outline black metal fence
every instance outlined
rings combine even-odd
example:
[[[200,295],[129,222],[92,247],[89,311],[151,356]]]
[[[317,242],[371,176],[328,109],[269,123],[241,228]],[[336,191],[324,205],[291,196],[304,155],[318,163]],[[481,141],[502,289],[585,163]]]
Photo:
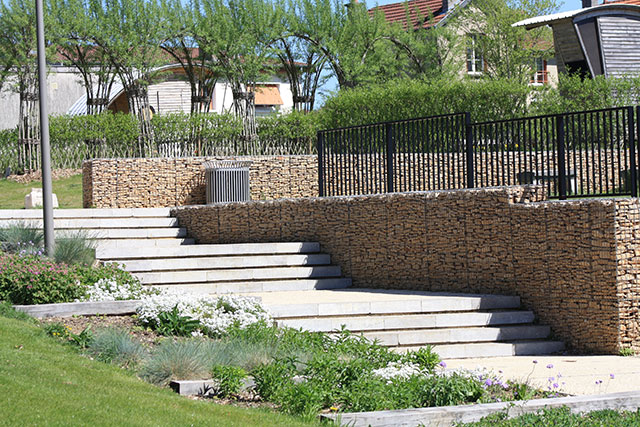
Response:
[[[522,184],[543,184],[552,198],[599,196],[638,195],[636,132],[640,133],[640,123],[637,130],[633,106],[606,109],[478,123],[471,123],[469,113],[454,114],[320,131],[318,135],[319,187],[321,196],[468,188]],[[640,106],[637,111],[640,118]]]

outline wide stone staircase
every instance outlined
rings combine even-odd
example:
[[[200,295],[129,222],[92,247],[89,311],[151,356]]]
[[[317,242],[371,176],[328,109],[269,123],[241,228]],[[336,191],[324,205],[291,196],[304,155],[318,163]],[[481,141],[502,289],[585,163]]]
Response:
[[[548,326],[536,325],[533,312],[520,309],[520,300],[517,296],[483,295],[363,289],[352,288],[350,279],[343,277],[339,266],[332,265],[330,255],[322,253],[318,242],[220,244],[214,245],[196,244],[170,215],[169,209],[80,209],[56,210],[54,214],[56,233],[71,233],[80,230],[96,242],[96,258],[105,263],[118,262],[140,279],[143,284],[204,294],[245,294],[260,298],[279,324],[315,331],[334,332],[342,327],[401,351],[432,344],[443,359],[455,358],[545,354],[563,351],[563,342],[549,340],[550,330]],[[0,227],[18,221],[41,225],[41,210],[0,210]]]

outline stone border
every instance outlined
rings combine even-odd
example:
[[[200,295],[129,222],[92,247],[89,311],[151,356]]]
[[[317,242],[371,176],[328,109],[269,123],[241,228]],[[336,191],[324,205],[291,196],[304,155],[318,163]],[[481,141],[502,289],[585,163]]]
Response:
[[[14,305],[13,308],[37,318],[56,317],[70,317],[76,315],[119,315],[134,314],[137,306],[141,300],[124,300],[122,301],[82,302],[29,305]]]
[[[338,422],[342,425],[356,426],[416,426],[420,425],[439,426],[449,426],[455,423],[465,423],[478,421],[482,418],[497,412],[506,411],[509,418],[516,417],[526,413],[534,413],[546,408],[569,407],[572,413],[582,413],[605,409],[620,410],[635,410],[640,408],[640,391],[595,395],[540,399],[516,402],[508,402],[440,407],[353,413],[331,414],[322,414],[320,418]]]

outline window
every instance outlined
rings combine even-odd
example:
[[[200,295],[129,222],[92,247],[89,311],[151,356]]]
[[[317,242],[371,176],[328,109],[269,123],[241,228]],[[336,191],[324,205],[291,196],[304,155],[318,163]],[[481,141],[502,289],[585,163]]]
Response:
[[[548,80],[547,61],[541,58],[536,58],[534,65],[534,72],[531,79],[531,84],[536,85],[541,85],[548,84]]]
[[[468,36],[467,53],[467,74],[473,75],[477,75],[482,73],[484,69],[484,60],[483,56],[479,50],[478,38],[478,34],[472,34]]]

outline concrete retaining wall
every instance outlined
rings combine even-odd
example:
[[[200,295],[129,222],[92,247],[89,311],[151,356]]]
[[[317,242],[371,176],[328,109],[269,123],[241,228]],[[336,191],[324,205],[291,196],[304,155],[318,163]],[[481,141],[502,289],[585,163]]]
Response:
[[[551,325],[556,336],[578,351],[616,354],[622,346],[640,350],[640,330],[639,326],[640,290],[639,241],[640,203],[633,199],[601,199],[547,202],[542,187],[517,186],[468,190],[390,194],[367,196],[292,199],[176,208],[171,212],[199,243],[318,241],[322,247],[353,281],[355,287],[489,293],[519,295],[526,307],[534,310],[542,323]]]

